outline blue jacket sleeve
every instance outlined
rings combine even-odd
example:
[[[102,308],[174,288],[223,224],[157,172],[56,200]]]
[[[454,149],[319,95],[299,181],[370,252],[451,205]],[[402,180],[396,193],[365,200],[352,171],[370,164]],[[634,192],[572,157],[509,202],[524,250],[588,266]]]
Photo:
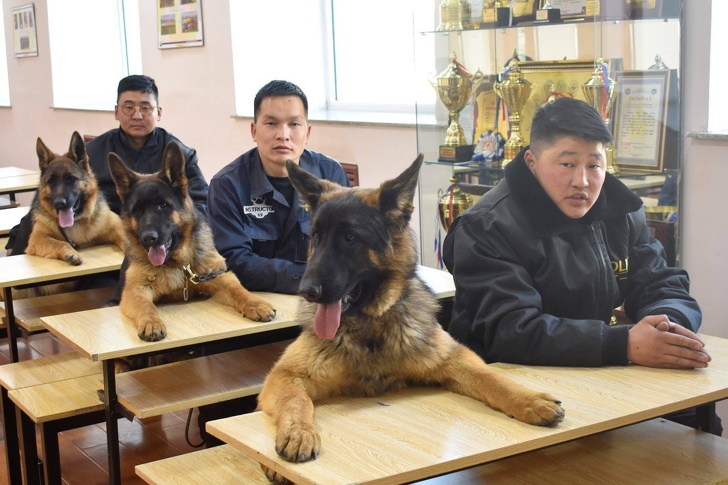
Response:
[[[305,264],[292,262],[282,259],[261,257],[254,252],[250,228],[245,218],[242,202],[245,198],[228,178],[214,178],[210,184],[208,201],[209,221],[212,228],[216,247],[222,256],[226,259],[228,267],[248,290],[295,294],[298,290],[300,278],[305,269]]]

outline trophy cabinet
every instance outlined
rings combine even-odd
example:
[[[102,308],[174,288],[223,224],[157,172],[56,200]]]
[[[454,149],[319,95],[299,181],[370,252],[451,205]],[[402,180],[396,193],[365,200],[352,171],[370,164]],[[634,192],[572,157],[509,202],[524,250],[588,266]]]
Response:
[[[418,151],[426,156],[419,182],[420,242],[421,262],[428,267],[442,268],[441,251],[449,220],[468,207],[452,201],[473,201],[503,179],[503,167],[521,148],[528,145],[531,117],[540,105],[563,95],[578,98],[597,106],[615,137],[608,153],[609,170],[643,199],[655,238],[668,237],[662,244],[672,249],[672,264],[678,264],[679,177],[682,129],[680,117],[681,7],[680,0],[550,0],[510,0],[505,16],[501,2],[464,0],[431,0],[431,15],[414,17],[415,67],[422,84],[416,87],[416,127]],[[453,136],[453,125],[464,134],[464,141]],[[559,10],[558,14],[541,12],[545,5]]]

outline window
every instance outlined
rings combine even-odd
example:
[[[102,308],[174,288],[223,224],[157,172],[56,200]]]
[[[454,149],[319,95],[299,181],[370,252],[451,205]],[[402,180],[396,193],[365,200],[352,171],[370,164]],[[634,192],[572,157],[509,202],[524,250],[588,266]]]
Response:
[[[141,73],[141,47],[139,29],[138,2],[129,0],[76,0],[72,3],[65,0],[47,0],[48,13],[53,97],[54,108],[109,110],[115,105],[118,80],[131,73]]]
[[[0,106],[10,106],[9,83],[7,64],[7,53],[5,41],[5,33],[4,31],[5,27],[3,9],[0,9],[0,47],[5,54],[0,61]]]
[[[724,61],[725,53],[724,47],[728,41],[728,31],[725,27],[724,21],[728,12],[728,3],[724,0],[713,0],[711,11],[711,31],[709,97],[708,131],[728,131],[728,111],[726,107],[728,103],[728,91],[725,86],[725,80],[728,75],[728,67]]]
[[[427,73],[416,73],[414,63],[413,14],[417,8],[434,20],[432,4],[418,0],[368,0],[366,6],[350,0],[270,0],[266,2],[250,2],[230,0],[233,59],[237,115],[252,116],[254,97],[258,89],[272,79],[286,79],[299,85],[309,98],[309,114],[312,119],[345,119],[352,116],[352,112],[376,112],[380,121],[386,113],[414,113],[415,99],[422,99],[422,90],[435,103],[435,93],[427,83]],[[431,46],[422,52],[435,52]],[[336,115],[345,111],[348,116]]]

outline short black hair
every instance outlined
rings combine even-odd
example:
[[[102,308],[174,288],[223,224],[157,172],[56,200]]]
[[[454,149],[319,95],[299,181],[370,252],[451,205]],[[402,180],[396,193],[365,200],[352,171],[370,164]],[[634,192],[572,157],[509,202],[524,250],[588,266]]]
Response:
[[[586,102],[565,96],[543,105],[537,109],[534,115],[530,130],[530,145],[532,150],[538,151],[546,145],[551,145],[558,139],[568,136],[575,136],[586,140],[600,142],[606,144],[612,141],[612,135],[598,111]]]
[[[260,106],[264,98],[280,96],[296,96],[300,98],[303,104],[306,118],[308,118],[308,102],[305,94],[302,89],[292,82],[281,80],[273,80],[268,83],[258,91],[254,99],[254,121],[257,121],[260,109]]]
[[[153,78],[145,75],[130,75],[120,80],[118,84],[117,93],[117,104],[121,97],[122,93],[130,91],[152,94],[156,103],[159,104],[158,93],[158,89]]]

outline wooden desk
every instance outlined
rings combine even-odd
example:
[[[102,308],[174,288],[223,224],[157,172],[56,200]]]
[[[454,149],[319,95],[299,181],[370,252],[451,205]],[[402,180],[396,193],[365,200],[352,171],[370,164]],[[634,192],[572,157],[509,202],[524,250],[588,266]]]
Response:
[[[5,311],[8,322],[8,335],[10,346],[11,358],[13,362],[18,362],[17,337],[18,331],[13,311],[12,288],[22,288],[64,281],[87,275],[105,273],[119,270],[123,259],[123,253],[118,247],[111,245],[100,245],[79,250],[83,258],[83,263],[78,266],[71,265],[64,261],[23,254],[15,256],[0,258],[0,288],[2,288],[5,305]]]
[[[11,229],[20,222],[21,219],[29,212],[30,208],[29,206],[25,206],[21,207],[16,207],[0,210],[0,236],[4,236],[8,235]]]
[[[39,182],[40,173],[31,173],[0,178],[0,195],[7,194],[9,197],[11,204],[16,202],[15,194],[25,192],[31,192],[37,189]]]
[[[242,337],[258,333],[296,326],[295,313],[298,305],[302,298],[296,295],[265,293],[255,293],[272,303],[277,311],[275,320],[261,323],[248,320],[231,308],[209,300],[198,300],[182,303],[159,305],[160,316],[167,327],[167,338],[156,342],[146,342],[139,339],[134,324],[121,314],[119,307],[109,307],[81,312],[41,318],[43,325],[79,353],[94,361],[103,361],[104,400],[106,407],[106,422],[110,483],[119,484],[121,480],[119,451],[118,420],[124,410],[119,404],[117,398],[114,365],[116,358],[133,356],[190,347],[206,343]]]
[[[114,368],[114,359],[190,347],[210,342],[243,337],[252,334],[296,326],[295,316],[298,305],[302,300],[301,296],[269,293],[255,293],[271,302],[277,310],[276,318],[272,322],[258,323],[246,319],[232,309],[208,300],[159,305],[160,315],[167,328],[167,338],[157,342],[144,342],[138,338],[134,325],[123,316],[117,306],[42,318],[43,326],[81,354],[94,361],[103,361],[104,377],[104,392],[107,411],[107,432],[110,478],[111,483],[120,483],[120,479],[117,419],[121,410],[117,401]],[[428,268],[422,268],[420,275],[435,292],[443,297],[454,295],[454,285],[449,274]]]
[[[666,370],[636,366],[592,368],[532,367],[507,364],[493,364],[517,382],[530,388],[551,393],[563,401],[566,417],[562,423],[553,428],[531,426],[506,417],[475,400],[435,388],[411,388],[372,398],[337,398],[316,403],[315,422],[322,435],[322,450],[316,461],[294,464],[282,460],[274,450],[275,427],[271,419],[260,412],[209,422],[208,431],[250,457],[279,472],[297,484],[402,483],[439,475],[651,419],[671,412],[728,398],[728,340],[702,335],[713,358],[709,367],[701,370]]]
[[[31,170],[18,167],[11,166],[9,167],[0,167],[0,178],[13,177],[24,175],[31,175],[33,174],[38,175],[41,173],[37,170]]]

